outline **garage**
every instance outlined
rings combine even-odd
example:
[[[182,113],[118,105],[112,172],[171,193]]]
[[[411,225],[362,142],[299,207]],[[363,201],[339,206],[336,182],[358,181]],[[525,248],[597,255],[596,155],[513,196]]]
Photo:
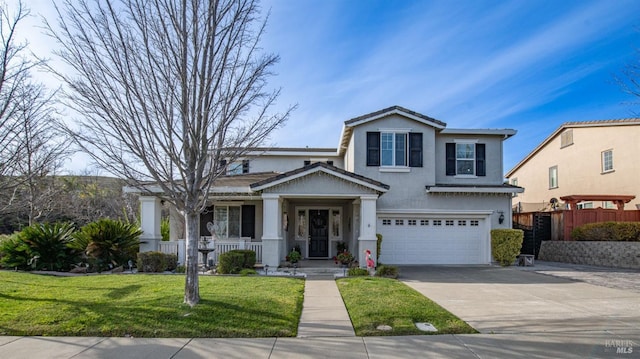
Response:
[[[383,237],[380,260],[381,263],[392,264],[486,264],[490,263],[489,246],[489,230],[486,226],[486,217],[440,216],[420,217],[408,215],[406,216],[378,216],[377,230]]]

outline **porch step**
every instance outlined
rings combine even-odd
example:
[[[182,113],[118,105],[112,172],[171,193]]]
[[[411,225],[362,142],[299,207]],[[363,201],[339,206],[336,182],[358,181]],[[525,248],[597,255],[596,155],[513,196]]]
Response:
[[[303,273],[309,276],[328,276],[341,275],[345,272],[342,268],[336,267],[308,267],[302,266],[304,267],[299,267],[295,269],[295,273]],[[277,271],[288,273],[294,273],[294,268],[281,267]]]

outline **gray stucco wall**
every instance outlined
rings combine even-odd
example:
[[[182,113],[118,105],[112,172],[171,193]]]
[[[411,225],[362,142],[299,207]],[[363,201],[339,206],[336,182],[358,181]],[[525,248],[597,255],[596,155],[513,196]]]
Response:
[[[610,267],[640,269],[640,242],[614,242],[610,241],[604,242],[578,241],[543,241],[538,258],[539,260]]]
[[[304,161],[318,159],[325,159],[334,162],[333,165],[342,169],[344,165],[342,157],[325,155],[270,155],[264,154],[266,155],[250,158],[250,173],[267,172],[285,172],[299,168],[304,167]]]

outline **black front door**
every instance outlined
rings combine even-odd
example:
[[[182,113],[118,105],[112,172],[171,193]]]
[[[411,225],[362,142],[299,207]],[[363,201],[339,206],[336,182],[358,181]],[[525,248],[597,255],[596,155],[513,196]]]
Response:
[[[329,210],[309,210],[309,226],[310,240],[309,257],[328,257],[328,239],[329,223],[328,225],[329,214]]]

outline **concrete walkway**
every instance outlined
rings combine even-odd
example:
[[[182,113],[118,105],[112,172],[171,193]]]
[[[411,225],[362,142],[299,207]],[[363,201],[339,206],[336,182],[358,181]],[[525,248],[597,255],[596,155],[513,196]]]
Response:
[[[308,276],[305,285],[303,308],[298,329],[298,338],[323,337],[354,337],[355,333],[353,329],[351,321],[333,276],[324,275],[324,276]]]

